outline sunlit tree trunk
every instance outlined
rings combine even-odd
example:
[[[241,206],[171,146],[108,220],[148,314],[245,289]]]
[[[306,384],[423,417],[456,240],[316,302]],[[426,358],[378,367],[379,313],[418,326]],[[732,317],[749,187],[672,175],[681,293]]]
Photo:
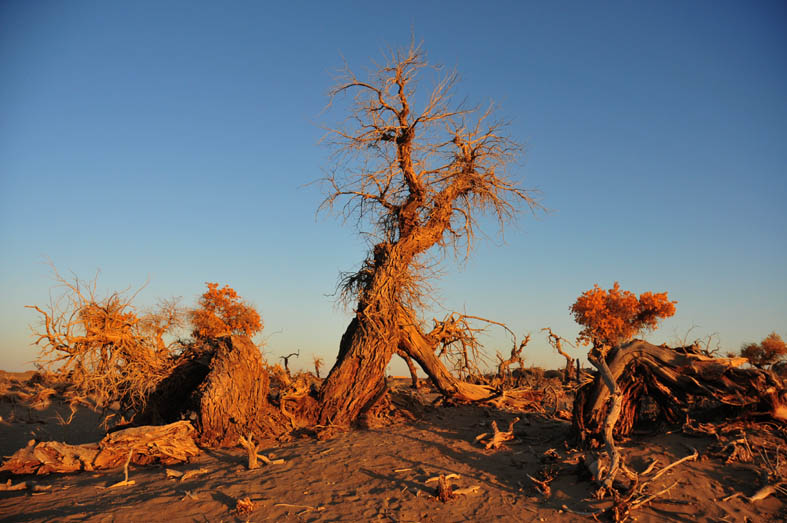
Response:
[[[360,80],[347,70],[347,79],[334,90],[333,95],[354,94],[349,129],[331,129],[339,152],[358,161],[356,169],[344,163],[326,179],[330,191],[323,205],[332,208],[339,201],[344,201],[343,214],[370,226],[376,239],[370,255],[358,272],[345,277],[341,289],[345,300],[356,303],[355,316],[342,337],[337,361],[320,389],[320,425],[348,425],[385,392],[385,368],[399,348],[416,361],[443,393],[477,399],[490,396],[488,390],[458,382],[433,353],[438,341],[419,331],[415,311],[421,307],[426,287],[425,258],[433,248],[439,255],[451,250],[467,257],[472,248],[478,213],[490,212],[502,225],[522,202],[534,209],[538,205],[527,192],[505,177],[505,167],[519,151],[518,145],[504,136],[498,123],[486,121],[491,112],[480,114],[472,124],[466,121],[474,111],[448,109],[449,94],[456,77],[452,74],[437,83],[431,94],[421,101],[418,111],[413,105],[416,72],[428,67],[419,49],[415,47],[393,54],[368,82]]]

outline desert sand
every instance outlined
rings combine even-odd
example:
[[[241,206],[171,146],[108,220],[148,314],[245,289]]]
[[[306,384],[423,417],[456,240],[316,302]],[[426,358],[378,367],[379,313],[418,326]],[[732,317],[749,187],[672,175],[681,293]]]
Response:
[[[577,451],[570,446],[570,421],[543,413],[516,413],[472,405],[430,405],[436,395],[425,387],[414,393],[402,379],[391,386],[417,403],[417,419],[375,428],[351,430],[323,442],[308,437],[261,448],[264,455],[283,462],[248,471],[244,449],[206,449],[190,463],[171,465],[129,466],[128,477],[134,484],[110,487],[125,478],[123,469],[65,474],[0,476],[1,482],[14,486],[24,482],[24,489],[0,492],[0,520],[22,522],[59,521],[593,521],[592,516],[580,514],[608,507],[610,502],[593,500],[593,485]],[[728,442],[744,439],[752,452],[767,452],[783,441],[780,427],[743,423],[727,425],[718,437],[675,428],[642,432],[620,445],[626,464],[641,473],[656,459],[655,471],[697,450],[699,459],[678,464],[653,482],[648,492],[669,491],[633,510],[630,517],[637,521],[783,521],[787,515],[782,492],[754,501],[747,500],[763,486],[761,461],[745,456],[733,456],[739,447]],[[105,414],[81,405],[67,424],[71,411],[64,398],[54,395],[36,402],[32,373],[18,374],[2,373],[3,394],[0,400],[0,451],[7,457],[32,439],[62,441],[73,444],[99,441],[104,433],[99,424]],[[496,449],[486,449],[475,440],[479,434],[489,431],[492,420],[504,429],[515,416],[522,418],[514,427],[515,438]],[[454,491],[467,491],[443,503],[435,497],[437,476],[456,474],[450,481]],[[527,475],[540,479],[553,476],[547,496]],[[240,500],[251,501],[248,511],[238,510]]]

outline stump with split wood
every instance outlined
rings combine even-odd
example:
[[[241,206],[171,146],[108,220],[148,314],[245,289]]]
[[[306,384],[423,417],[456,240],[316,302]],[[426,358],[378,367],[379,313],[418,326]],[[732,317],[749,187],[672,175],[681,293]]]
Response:
[[[205,341],[186,350],[180,361],[168,378],[162,381],[149,399],[146,409],[140,417],[139,422],[169,422],[184,416],[192,417],[199,432],[199,441],[202,445],[223,447],[236,445],[240,437],[251,435],[258,440],[279,438],[291,430],[291,422],[277,405],[272,404],[269,398],[269,377],[258,349],[247,336],[234,335]]]
[[[622,399],[619,418],[614,428],[615,437],[629,435],[640,417],[647,397],[651,398],[658,415],[671,423],[683,422],[686,416],[701,398],[704,403],[719,406],[726,417],[743,414],[764,416],[783,421],[787,420],[787,391],[782,380],[772,373],[757,369],[739,367],[746,362],[745,358],[715,358],[704,354],[692,347],[671,348],[666,346],[656,346],[641,340],[634,340],[609,352],[605,360],[621,392]],[[609,405],[609,390],[599,374],[595,380],[579,389],[573,406],[573,429],[581,441],[592,443],[604,441],[602,435]]]

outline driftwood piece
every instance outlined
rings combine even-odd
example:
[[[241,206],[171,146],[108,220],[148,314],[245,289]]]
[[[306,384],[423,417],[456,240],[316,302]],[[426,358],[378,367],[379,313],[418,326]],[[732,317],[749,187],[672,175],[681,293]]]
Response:
[[[31,440],[27,445],[10,456],[0,467],[0,471],[7,471],[17,474],[34,474],[65,473],[86,470],[94,470],[93,462],[99,451],[99,444],[71,445],[56,441],[46,442],[38,442]]]
[[[30,441],[27,446],[19,450],[6,460],[0,468],[0,471],[8,471],[15,474],[30,474],[67,473],[85,470],[89,471],[115,468],[129,462],[140,466],[156,462],[167,464],[184,462],[201,453],[195,443],[196,431],[189,421],[181,421],[169,425],[136,427],[110,433],[98,444],[71,445],[55,441],[47,442]]]
[[[505,442],[513,440],[515,436],[513,430],[514,424],[518,422],[520,418],[516,416],[510,423],[507,431],[500,431],[495,420],[491,422],[491,426],[493,433],[491,437],[489,437],[488,433],[483,433],[476,437],[476,441],[480,441],[487,450],[492,449],[497,449]]]
[[[615,437],[626,436],[630,434],[639,415],[643,399],[648,395],[652,398],[659,413],[669,422],[679,423],[685,420],[685,414],[696,397],[704,397],[731,408],[733,415],[742,410],[751,415],[767,415],[775,419],[787,420],[787,392],[782,382],[768,371],[738,368],[747,361],[743,358],[715,358],[701,354],[690,347],[674,348],[658,346],[639,340],[635,340],[609,352],[604,360],[620,393],[620,415],[612,431]],[[578,389],[573,410],[573,429],[581,440],[603,441],[602,435],[610,406],[610,392],[600,372],[595,380]]]
[[[27,490],[28,486],[27,482],[21,482],[13,485],[10,479],[5,483],[0,483],[0,491],[16,491]]]

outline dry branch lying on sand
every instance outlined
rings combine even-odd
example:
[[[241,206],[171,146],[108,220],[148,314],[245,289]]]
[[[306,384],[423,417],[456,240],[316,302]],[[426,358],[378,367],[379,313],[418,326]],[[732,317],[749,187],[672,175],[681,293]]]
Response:
[[[97,444],[70,445],[55,441],[38,443],[34,440],[30,441],[26,447],[19,450],[6,460],[0,468],[0,471],[8,471],[15,474],[41,474],[112,469],[129,462],[139,465],[144,465],[156,462],[167,464],[185,462],[199,454],[201,450],[195,445],[196,431],[189,421],[180,421],[169,425],[134,427],[109,434]]]
[[[493,431],[491,438],[489,438],[489,433],[484,433],[479,435],[474,439],[484,444],[486,450],[493,449],[497,449],[505,442],[513,440],[515,436],[513,430],[514,424],[518,422],[520,418],[517,417],[510,421],[508,431],[500,431],[495,420],[491,421],[491,427]]]
[[[171,479],[177,479],[181,482],[185,481],[191,478],[196,476],[205,474],[210,471],[206,468],[199,468],[183,472],[172,469],[166,469],[165,472],[166,478]]]
[[[598,461],[591,461],[586,465],[594,478],[601,486],[595,496],[600,499],[607,493],[611,493],[612,505],[606,508],[589,511],[577,510],[562,504],[562,509],[573,514],[592,517],[597,520],[599,516],[603,516],[617,523],[624,522],[630,518],[632,511],[670,492],[680,482],[674,481],[668,486],[655,492],[649,491],[649,487],[658,479],[670,470],[685,462],[698,460],[699,454],[695,449],[691,449],[692,453],[671,463],[653,474],[656,463],[655,459],[642,473],[637,473],[629,469],[621,461],[620,468],[632,481],[631,487],[621,492],[614,487],[605,485],[605,467]],[[547,491],[545,495],[549,495],[549,483],[555,476],[549,476],[546,481],[540,481],[534,478],[529,477],[543,493],[542,487],[546,487]]]

